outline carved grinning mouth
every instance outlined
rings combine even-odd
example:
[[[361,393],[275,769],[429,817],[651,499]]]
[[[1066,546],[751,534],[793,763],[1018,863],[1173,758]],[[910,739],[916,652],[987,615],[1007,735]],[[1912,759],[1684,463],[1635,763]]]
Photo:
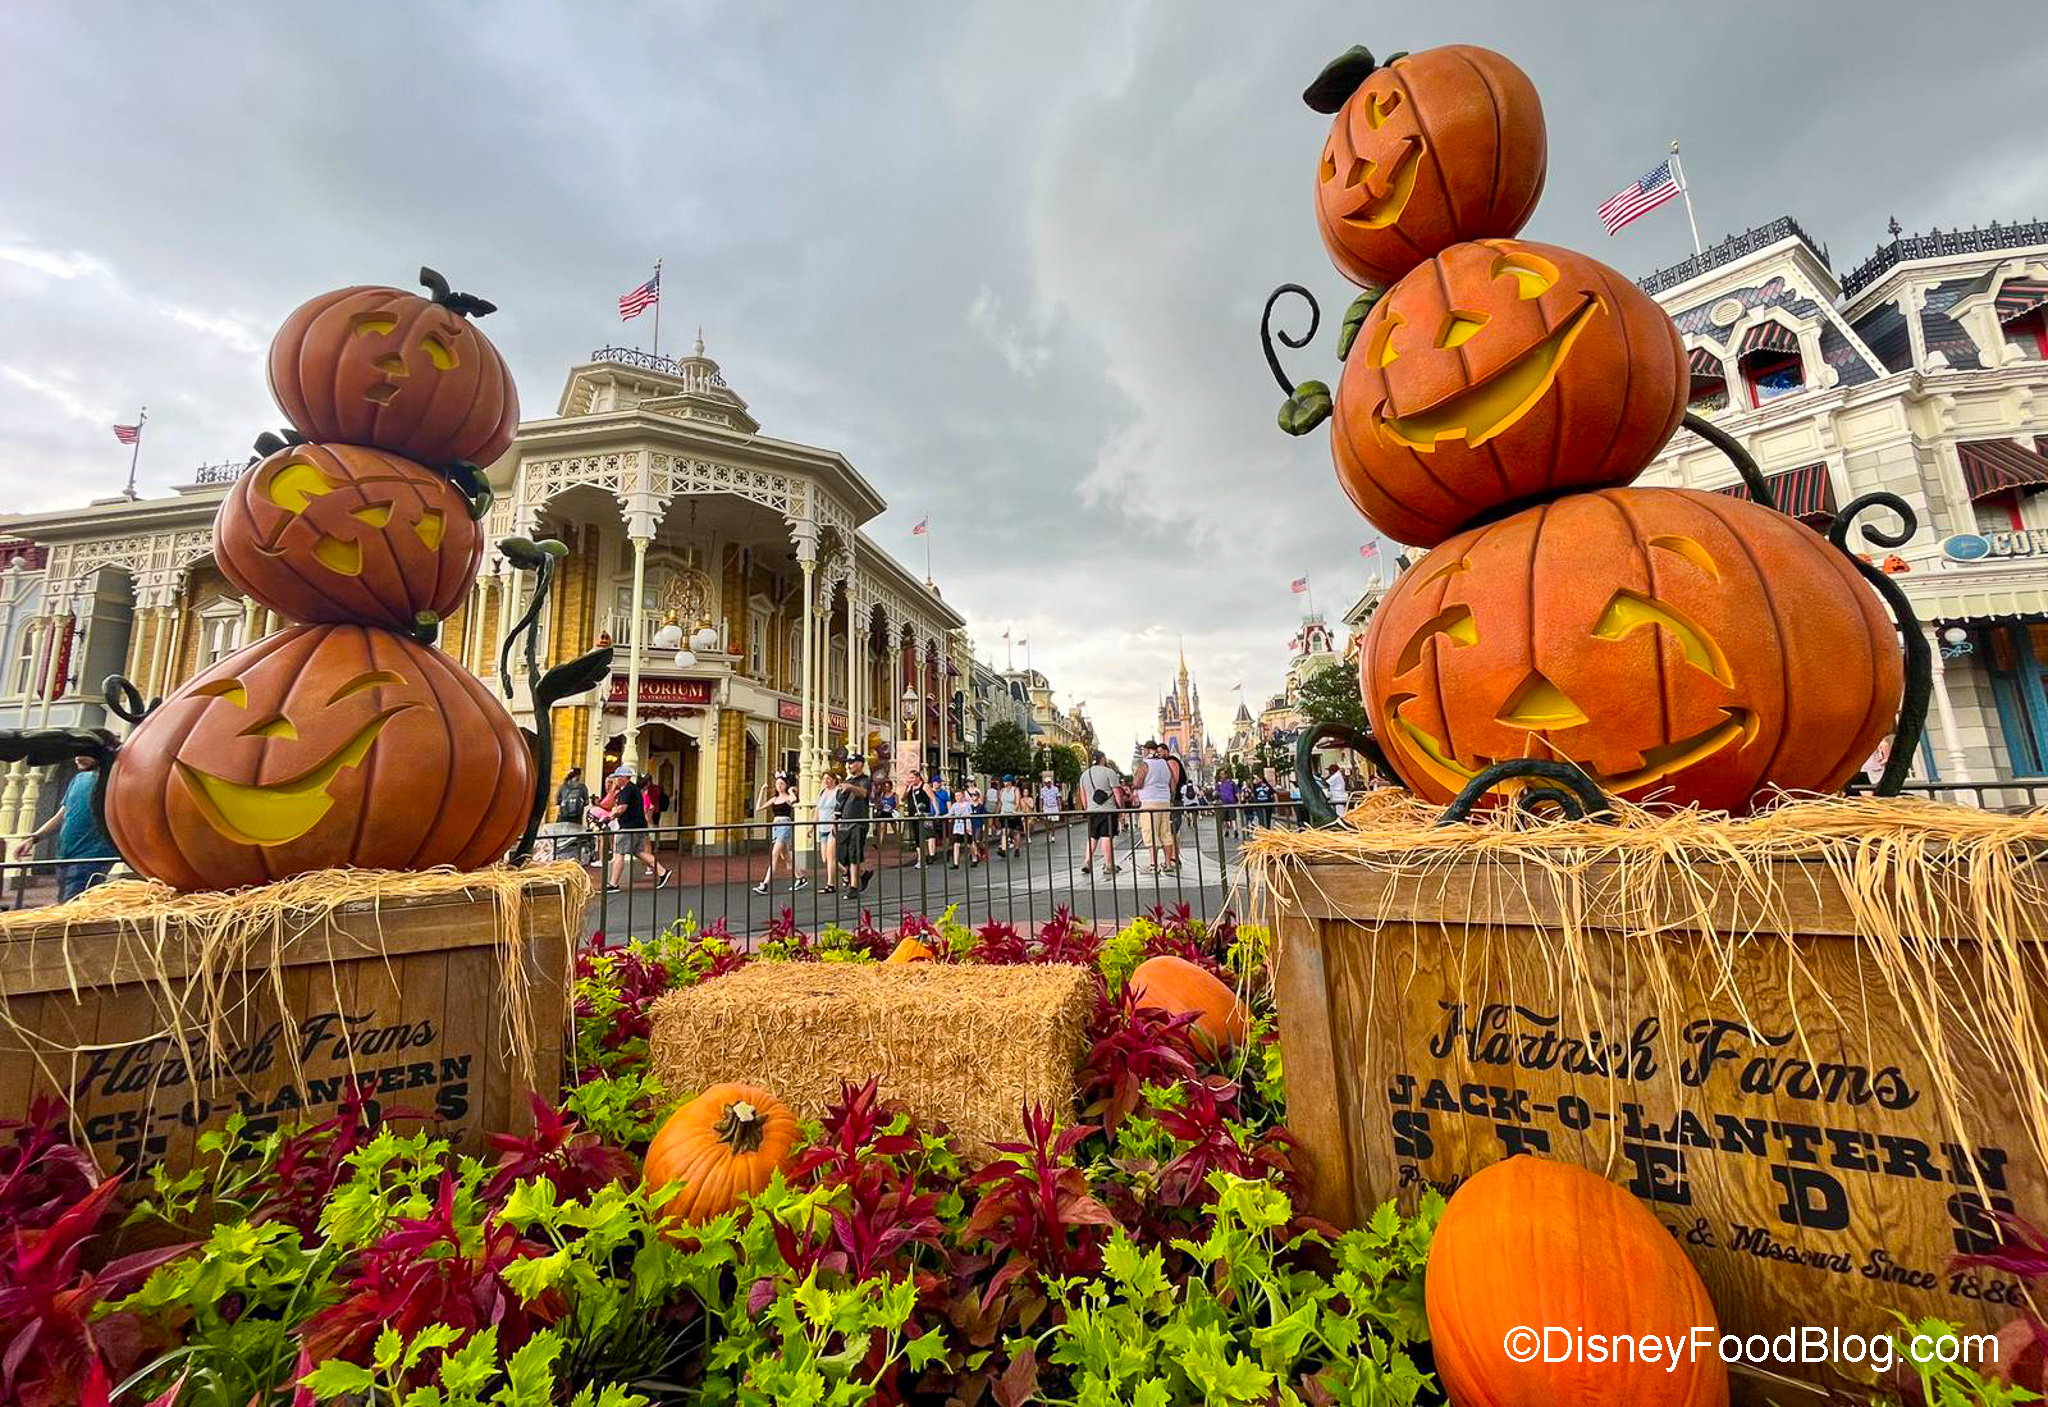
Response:
[[[1693,736],[1644,750],[1641,766],[1611,775],[1580,766],[1603,791],[1619,795],[1643,788],[1693,765],[1739,741],[1744,745],[1754,738],[1759,724],[1754,713],[1744,708],[1723,706],[1724,720]],[[1405,749],[1441,784],[1457,791],[1499,759],[1481,758],[1470,768],[1448,754],[1439,740],[1400,716],[1398,710],[1410,694],[1388,701],[1398,737],[1408,745]],[[1543,732],[1532,732],[1530,736],[1548,738]]]
[[[1474,449],[1523,416],[1552,386],[1558,368],[1595,311],[1605,311],[1598,294],[1589,293],[1558,327],[1491,377],[1411,415],[1389,416],[1384,399],[1372,414],[1373,424],[1382,437],[1426,454],[1441,439],[1463,439]]]
[[[359,764],[390,718],[415,705],[407,703],[379,712],[329,756],[297,776],[266,787],[232,782],[178,760],[175,765],[207,820],[219,832],[238,843],[255,846],[279,846],[305,835],[327,814],[334,801],[326,790],[341,769]]]
[[[1399,219],[1411,197],[1416,183],[1424,145],[1419,138],[1411,136],[1403,139],[1403,151],[1397,158],[1385,185],[1385,194],[1369,199],[1354,212],[1339,217],[1346,223],[1372,229],[1386,228]]]
[[[380,405],[387,405],[394,399],[401,389],[395,382],[386,379],[366,389],[363,397]]]

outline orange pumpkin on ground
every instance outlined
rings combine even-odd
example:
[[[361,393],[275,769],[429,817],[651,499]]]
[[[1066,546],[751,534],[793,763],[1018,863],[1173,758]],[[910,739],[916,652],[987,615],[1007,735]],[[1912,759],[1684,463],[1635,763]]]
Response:
[[[933,960],[936,956],[933,950],[915,938],[906,937],[896,945],[885,962],[890,963],[904,963]]]
[[[1686,354],[1670,317],[1628,278],[1582,253],[1527,241],[1490,239],[1455,245],[1405,277],[1373,306],[1347,356],[1333,414],[1332,453],[1340,482],[1358,510],[1381,531],[1401,542],[1431,547],[1465,526],[1517,505],[1545,501],[1568,491],[1627,484],[1656,456],[1684,417],[1690,385]]]
[[[1717,1326],[1717,1313],[1700,1278],[1680,1247],[1647,1207],[1624,1189],[1579,1166],[1524,1155],[1494,1164],[1468,1179],[1451,1198],[1434,1236],[1427,1266],[1425,1300],[1437,1371],[1453,1407],[1723,1407],[1730,1400],[1727,1372],[1717,1340],[1674,1366],[1666,1359],[1617,1363],[1541,1362],[1515,1363],[1506,1354],[1510,1330],[1554,1326],[1604,1337],[1653,1335],[1688,1342],[1696,1326]]]
[[[797,1116],[765,1089],[729,1082],[713,1086],[672,1113],[650,1143],[644,1163],[644,1184],[651,1192],[674,1180],[684,1184],[667,1206],[667,1214],[689,1223],[707,1221],[736,1206],[741,1198],[765,1190],[777,1168],[786,1166],[801,1134]]]
[[[184,890],[235,888],[331,867],[472,869],[498,861],[520,836],[532,803],[534,763],[510,714],[483,685],[446,654],[393,632],[358,625],[318,624],[279,631],[227,657],[179,688],[126,739],[109,773],[105,821],[119,852],[141,872]]]
[[[1547,138],[1541,103],[1533,83],[1519,67],[1498,53],[1471,45],[1450,45],[1400,57],[1379,68],[1359,49],[1332,64],[1304,97],[1320,112],[1340,102],[1319,162],[1316,187],[1316,216],[1326,247],[1339,271],[1361,285],[1389,284],[1460,240],[1514,235],[1532,214],[1546,182]]]
[[[296,622],[362,622],[409,630],[423,611],[444,618],[464,600],[484,559],[484,537],[466,499],[442,475],[395,454],[359,446],[306,444],[280,450],[242,474],[225,497],[214,524],[214,555],[223,573],[248,596]]]
[[[1192,1029],[1212,1051],[1226,1049],[1244,1040],[1248,1026],[1246,1010],[1234,991],[1209,971],[1178,956],[1162,955],[1145,960],[1132,972],[1129,982],[1135,1006],[1151,1006],[1174,1015],[1192,1011],[1200,1014]]]
[[[1573,495],[1457,535],[1404,571],[1376,611],[1360,655],[1362,693],[1375,734],[1400,778],[1417,794],[1441,805],[1490,764],[1524,756],[1574,762],[1611,795],[1743,812],[1765,787],[1830,792],[1845,784],[1894,725],[1903,689],[1903,664],[1893,621],[1847,557],[1797,520],[1725,494],[1670,489],[1618,489]]]
[[[494,308],[465,294],[450,294],[437,274],[421,270],[432,299],[391,287],[355,286],[319,295],[292,312],[276,335],[267,354],[272,395],[294,427],[312,441],[349,443],[384,449],[434,467],[465,460],[486,467],[508,449],[518,425],[519,409],[514,380],[498,351],[470,319]]]

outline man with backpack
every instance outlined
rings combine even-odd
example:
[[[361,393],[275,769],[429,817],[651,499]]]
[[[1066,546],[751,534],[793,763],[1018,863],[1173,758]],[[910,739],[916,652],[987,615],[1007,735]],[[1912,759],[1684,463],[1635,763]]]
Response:
[[[1104,873],[1111,876],[1118,872],[1114,854],[1114,844],[1118,829],[1117,793],[1122,784],[1121,775],[1108,763],[1104,753],[1098,749],[1091,754],[1091,765],[1083,771],[1077,789],[1087,818],[1088,850],[1081,874],[1091,874],[1099,846]]]

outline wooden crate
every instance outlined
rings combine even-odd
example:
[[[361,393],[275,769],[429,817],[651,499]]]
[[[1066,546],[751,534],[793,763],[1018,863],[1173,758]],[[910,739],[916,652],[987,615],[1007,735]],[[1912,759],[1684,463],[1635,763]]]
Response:
[[[71,1103],[76,1127],[105,1165],[189,1167],[199,1133],[241,1111],[255,1132],[330,1114],[351,1075],[369,1088],[379,1109],[427,1111],[459,1150],[481,1152],[486,1132],[531,1128],[530,1090],[552,1097],[558,1090],[567,1025],[571,954],[587,886],[564,889],[539,873],[505,900],[516,905],[519,942],[510,954],[500,930],[499,901],[487,890],[350,903],[280,924],[281,940],[259,940],[209,998],[195,980],[194,941],[178,922],[141,908],[117,922],[10,924],[0,935],[0,1117],[20,1117],[37,1095],[60,1095]],[[516,956],[527,991],[523,1012],[506,999],[503,962]],[[220,1055],[208,1057],[203,1034],[206,1012],[214,1013]],[[531,1060],[514,1057],[513,1023],[524,1023]]]
[[[1277,928],[1276,981],[1290,1120],[1314,1180],[1313,1212],[1340,1225],[1357,1225],[1387,1197],[1410,1209],[1428,1186],[1449,1192],[1468,1174],[1520,1151],[1576,1161],[1627,1185],[1649,1204],[1694,1260],[1719,1310],[1724,1332],[1777,1334],[1794,1325],[1888,1334],[1891,1308],[1989,1332],[2018,1313],[2019,1285],[2005,1275],[1952,1267],[1957,1254],[1993,1247],[1992,1207],[2048,1223],[2039,1107],[2023,1072],[2004,1067],[1964,1037],[1960,1013],[1984,1010],[1979,943],[1964,883],[1930,869],[1925,904],[1948,965],[1934,994],[1887,982],[1834,872],[1825,866],[1775,861],[1768,924],[1732,877],[1709,866],[1665,867],[1671,906],[1650,936],[1611,901],[1621,879],[1612,861],[1581,870],[1569,926],[1555,887],[1512,861],[1475,855],[1415,875],[1349,863],[1312,863],[1282,874],[1283,892],[1264,895]],[[1930,1074],[1924,1022],[1905,1014],[1931,997],[1949,1010],[1946,1064],[1961,1074],[1960,1140]],[[2031,944],[2021,1009],[1994,1017],[2048,1024],[2048,965]],[[1720,935],[1750,935],[1738,943],[1702,940],[1697,914],[1709,913]]]

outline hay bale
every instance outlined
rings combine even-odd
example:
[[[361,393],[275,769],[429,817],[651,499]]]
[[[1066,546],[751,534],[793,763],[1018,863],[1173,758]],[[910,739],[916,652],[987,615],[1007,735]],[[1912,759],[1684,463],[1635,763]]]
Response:
[[[762,962],[663,998],[652,1007],[652,1066],[670,1092],[695,1091],[725,1080],[766,1086],[804,1117],[820,1117],[839,1096],[841,1084],[879,1077],[882,1095],[906,1105],[922,1123],[945,1122],[976,1162],[992,1157],[988,1144],[1022,1137],[1022,1108],[1035,1102],[1067,1115],[1075,1096],[1075,1071],[1085,1053],[1095,985],[1089,970],[1072,965],[961,966],[933,963],[902,964]]]

